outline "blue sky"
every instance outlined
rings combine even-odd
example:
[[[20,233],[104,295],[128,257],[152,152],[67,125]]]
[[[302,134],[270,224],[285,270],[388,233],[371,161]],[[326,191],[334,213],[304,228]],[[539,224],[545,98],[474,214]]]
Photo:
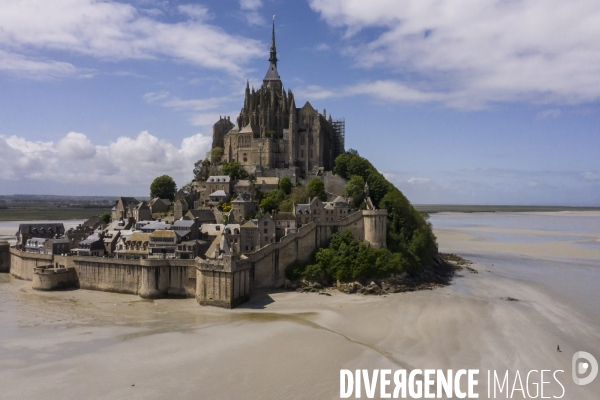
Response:
[[[211,126],[221,115],[238,116],[246,80],[258,88],[267,69],[271,18],[275,13],[279,71],[285,87],[293,89],[298,107],[306,101],[337,118],[346,118],[346,146],[359,150],[415,203],[600,205],[600,4],[595,0],[568,2],[556,0],[376,0],[310,0],[306,1],[254,0],[197,2],[149,0],[123,2],[84,0],[0,0],[0,194],[147,195],[151,179],[166,172],[181,186],[191,180],[193,163],[204,156],[211,143]]]

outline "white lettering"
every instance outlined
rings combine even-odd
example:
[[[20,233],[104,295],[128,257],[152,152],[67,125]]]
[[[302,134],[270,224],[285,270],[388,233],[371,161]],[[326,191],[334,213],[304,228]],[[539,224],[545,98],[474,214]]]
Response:
[[[393,394],[393,398],[399,398],[399,391],[402,390],[401,393],[401,398],[406,398],[406,370],[396,370],[393,377],[394,381],[395,387]],[[400,377],[401,375],[401,379],[400,381]]]
[[[558,370],[554,372],[553,376],[556,381],[561,387],[563,392],[561,396],[560,397],[554,396],[552,397],[556,398],[560,398],[564,397],[565,393],[565,389],[564,387],[558,379],[557,380],[556,373],[559,372],[563,372],[564,374],[564,370]]]
[[[412,370],[409,376],[409,380],[408,384],[409,394],[412,398],[422,398],[422,381],[420,380],[415,381],[415,375],[422,375],[422,371],[419,369],[414,369],[416,370]],[[417,389],[417,391],[415,391],[415,390],[415,385]]]
[[[499,388],[501,395],[506,384],[507,394],[508,396],[508,370],[506,371],[502,385],[501,387],[499,382],[498,377],[495,370],[494,371],[494,384],[493,382],[494,388],[494,398],[496,398],[496,384]]]
[[[466,397],[466,393],[461,391],[460,388],[460,380],[461,376],[466,375],[466,370],[462,369],[458,370],[455,376],[454,381],[454,387],[455,393],[457,398],[464,398]]]
[[[352,372],[348,370],[342,369],[340,372],[340,398],[349,398],[353,391],[353,377]],[[347,386],[346,384],[347,381]]]
[[[453,393],[452,390],[452,370],[447,370],[448,377],[445,376],[442,370],[437,370],[437,397],[442,399],[442,389],[444,390],[445,396],[451,398]]]
[[[390,380],[385,378],[387,377],[386,376],[391,374],[391,370],[389,369],[382,369],[380,375],[380,397],[383,398],[391,398],[391,394],[387,392],[387,388],[390,384]]]
[[[526,378],[527,396],[531,398],[537,398],[539,395],[539,385],[538,383],[534,381],[531,385],[533,385],[535,388],[535,396],[532,396],[529,390],[530,382],[530,374],[534,372],[538,372],[538,370],[532,370],[530,371],[529,371]]]
[[[469,398],[479,398],[479,397],[478,393],[474,393],[474,386],[478,384],[478,380],[475,380],[474,377],[479,374],[479,370],[469,370],[468,373],[468,394]]]
[[[374,398],[376,387],[379,370],[375,369],[373,372],[372,380],[370,381],[369,382],[368,371],[367,369],[363,370],[363,376],[365,388],[365,391],[367,398]]]
[[[512,398],[515,390],[523,392],[522,393],[524,398],[525,396],[525,391],[523,388],[522,382],[519,371],[517,370],[513,384],[510,396],[510,398]],[[519,382],[520,387],[518,390],[516,387],[517,381]]]
[[[361,370],[356,370],[355,373],[355,398],[361,398]]]
[[[545,397],[544,394],[544,384],[547,383],[551,383],[549,382],[545,382],[544,379],[544,372],[552,372],[549,370],[541,370],[541,385],[540,383],[541,389],[541,398],[550,398],[550,396]]]
[[[435,398],[435,394],[430,391],[431,387],[434,383],[434,380],[430,377],[437,371],[430,369],[426,369],[424,372],[424,398]]]

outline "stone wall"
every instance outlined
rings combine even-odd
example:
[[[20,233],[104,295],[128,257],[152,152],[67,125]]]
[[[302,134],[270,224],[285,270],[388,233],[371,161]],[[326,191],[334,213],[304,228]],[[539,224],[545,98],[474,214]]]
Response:
[[[38,268],[34,271],[32,283],[32,288],[36,290],[42,290],[46,291],[57,290],[61,290],[73,288],[78,288],[78,283],[77,274],[74,268],[68,269],[42,268]]]
[[[346,229],[350,230],[355,240],[365,241],[365,233],[363,211],[358,211],[339,221],[323,223],[311,222],[299,228],[297,232],[283,237],[279,242],[268,245],[255,252],[246,255],[251,262],[253,277],[253,284],[255,288],[270,288],[282,286],[285,281],[285,268],[295,261],[305,262],[309,261],[312,253],[319,248],[327,245],[334,233]]]
[[[57,268],[75,269],[80,289],[95,290],[138,295],[143,298],[156,298],[173,297],[177,298],[194,297],[196,292],[196,277],[195,260],[147,260],[133,260],[96,257],[45,255],[22,252],[11,248],[11,274],[20,279],[33,280],[34,268],[41,266],[51,265]]]
[[[53,255],[48,255],[23,252],[11,247],[10,252],[11,259],[10,264],[10,274],[19,279],[31,281],[33,278],[33,272],[36,267],[47,266],[53,264]]]

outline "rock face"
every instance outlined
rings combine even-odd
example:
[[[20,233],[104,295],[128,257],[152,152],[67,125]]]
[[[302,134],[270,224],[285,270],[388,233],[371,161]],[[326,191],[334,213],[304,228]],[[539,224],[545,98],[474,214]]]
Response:
[[[446,285],[449,281],[453,273],[452,268],[441,260],[436,258],[433,263],[417,273],[411,274],[406,273],[406,272],[382,279],[376,279],[361,283],[360,281],[350,282],[337,282],[335,288],[341,292],[349,294],[378,295],[423,290],[429,290]],[[320,292],[325,289],[321,283],[302,280],[295,282],[289,282],[286,286],[286,288],[300,292]]]

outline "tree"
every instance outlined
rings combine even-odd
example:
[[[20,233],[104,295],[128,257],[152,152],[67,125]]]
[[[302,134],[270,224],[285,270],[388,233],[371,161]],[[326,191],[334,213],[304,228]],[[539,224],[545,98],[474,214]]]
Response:
[[[317,197],[323,201],[327,200],[327,196],[325,192],[324,184],[320,179],[315,177],[307,184],[308,195],[310,198],[315,197]]]
[[[275,190],[264,197],[260,203],[260,207],[266,212],[271,212],[274,210],[278,209],[279,206],[285,198],[284,193],[280,190]]]
[[[219,147],[215,147],[211,149],[207,155],[208,156],[210,156],[210,160],[212,164],[216,164],[220,163],[222,158],[224,154],[224,152],[223,148]]]
[[[206,160],[198,160],[194,165],[194,171],[193,169],[194,179],[197,181],[206,181],[210,175],[210,168],[211,164],[208,158],[204,159]]]
[[[229,163],[225,163],[222,168],[223,173],[229,175],[233,180],[249,178],[248,177],[248,175],[246,171],[242,168],[240,166],[238,162],[232,161],[234,162]]]
[[[168,199],[173,201],[177,188],[175,181],[171,177],[167,175],[163,175],[156,178],[152,183],[150,187],[150,197],[153,198],[157,197],[163,199]]]
[[[279,184],[279,188],[284,194],[288,195],[291,193],[293,185],[292,184],[291,180],[286,176],[285,176],[280,179]]]
[[[109,212],[105,212],[100,216],[100,220],[103,225],[106,225],[110,223],[111,217],[111,213]]]
[[[362,177],[357,175],[353,175],[348,182],[346,186],[345,192],[346,196],[352,198],[352,206],[355,208],[359,208],[364,199],[364,190],[365,182]]]

